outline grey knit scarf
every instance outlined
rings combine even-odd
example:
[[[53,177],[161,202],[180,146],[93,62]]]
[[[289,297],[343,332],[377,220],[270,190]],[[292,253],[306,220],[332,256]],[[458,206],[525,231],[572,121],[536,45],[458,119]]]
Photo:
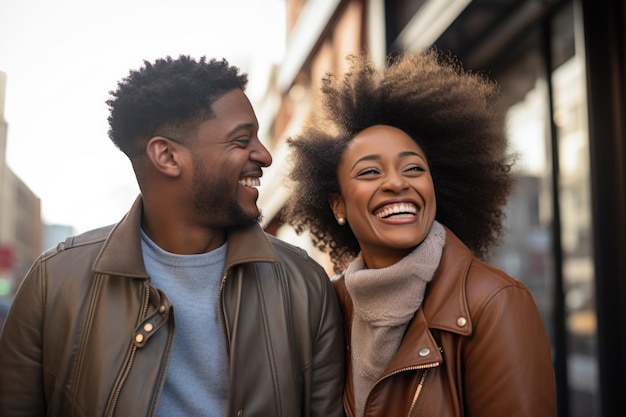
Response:
[[[427,283],[431,281],[440,261],[442,251],[445,241],[445,229],[436,220],[424,241],[411,253],[395,264],[381,269],[366,269],[361,253],[354,259],[345,271],[345,285],[352,299],[354,307],[354,315],[352,323],[351,346],[356,416],[362,416],[366,398],[377,380],[382,374],[396,352],[408,324],[422,303]]]

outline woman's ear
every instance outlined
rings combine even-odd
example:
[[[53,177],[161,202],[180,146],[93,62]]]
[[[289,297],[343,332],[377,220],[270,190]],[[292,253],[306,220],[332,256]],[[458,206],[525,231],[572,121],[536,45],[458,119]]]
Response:
[[[328,195],[328,201],[331,208],[334,214],[336,219],[343,218],[345,221],[345,204],[342,197],[339,193],[332,193]]]
[[[170,177],[176,177],[180,175],[181,171],[180,162],[181,152],[183,145],[179,144],[161,136],[155,136],[149,140],[146,146],[146,153],[149,160],[156,170]]]

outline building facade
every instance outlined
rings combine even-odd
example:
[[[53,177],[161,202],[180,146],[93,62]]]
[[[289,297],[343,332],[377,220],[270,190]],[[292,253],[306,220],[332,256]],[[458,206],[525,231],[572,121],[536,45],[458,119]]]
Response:
[[[10,296],[14,293],[26,272],[36,258],[42,252],[42,238],[43,228],[41,218],[41,200],[28,187],[25,183],[16,176],[6,164],[6,150],[8,126],[4,116],[4,110],[6,79],[6,75],[0,71],[0,296]]]

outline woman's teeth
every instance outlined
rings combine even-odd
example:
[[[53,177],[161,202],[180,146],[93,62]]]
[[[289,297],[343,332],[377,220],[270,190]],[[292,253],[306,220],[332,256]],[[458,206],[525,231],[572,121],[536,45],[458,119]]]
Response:
[[[399,203],[401,204],[396,204],[385,207],[375,212],[374,214],[376,217],[383,218],[389,217],[393,215],[397,215],[401,214],[407,216],[413,215],[417,213],[417,209],[414,204],[406,203]]]

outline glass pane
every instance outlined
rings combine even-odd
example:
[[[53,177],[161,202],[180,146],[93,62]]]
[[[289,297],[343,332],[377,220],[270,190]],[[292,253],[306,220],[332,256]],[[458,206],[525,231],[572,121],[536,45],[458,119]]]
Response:
[[[553,118],[557,129],[560,174],[559,197],[561,215],[563,271],[566,315],[566,325],[568,336],[568,383],[570,391],[570,414],[574,417],[592,417],[598,414],[598,374],[596,340],[596,326],[590,192],[590,169],[585,86],[584,57],[576,52],[576,42],[574,34],[574,7],[568,7],[556,16],[553,23],[552,48],[555,63],[560,65],[552,71],[554,102]]]
[[[552,204],[552,175],[550,141],[549,93],[540,46],[540,36],[536,33],[516,45],[514,59],[507,60],[509,64],[495,73],[495,77],[501,87],[500,105],[506,114],[507,133],[510,141],[510,151],[518,155],[515,169],[516,183],[507,205],[506,232],[500,245],[493,251],[490,261],[526,285],[532,293],[541,314],[550,339],[554,347],[553,314],[554,285],[551,226],[553,221]]]

